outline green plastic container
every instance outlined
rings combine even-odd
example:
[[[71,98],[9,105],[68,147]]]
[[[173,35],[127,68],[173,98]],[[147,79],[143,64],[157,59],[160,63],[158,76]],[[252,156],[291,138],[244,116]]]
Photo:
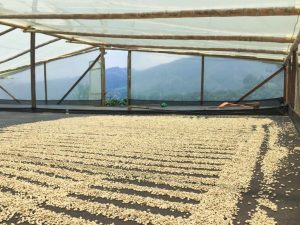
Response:
[[[167,103],[163,102],[162,104],[161,102],[161,107],[164,108],[166,108],[168,106]]]

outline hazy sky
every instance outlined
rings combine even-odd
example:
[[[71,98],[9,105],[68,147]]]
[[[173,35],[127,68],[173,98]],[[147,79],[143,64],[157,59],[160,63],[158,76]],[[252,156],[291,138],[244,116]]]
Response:
[[[171,62],[181,58],[188,57],[188,56],[177,55],[167,54],[155,53],[133,52],[132,55],[132,69],[138,70],[142,70],[146,69],[162,64]],[[106,58],[106,68],[117,67],[127,67],[127,52],[125,51],[107,51]]]

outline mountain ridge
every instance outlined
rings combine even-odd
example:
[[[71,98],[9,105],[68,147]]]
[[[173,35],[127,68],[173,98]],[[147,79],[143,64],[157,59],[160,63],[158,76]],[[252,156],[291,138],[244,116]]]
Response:
[[[133,61],[132,70],[132,98],[146,100],[167,100],[190,101],[198,101],[200,97],[201,57],[188,57],[173,61],[169,63],[159,65],[143,70],[135,70]],[[231,100],[235,99],[277,69],[279,65],[256,61],[219,58],[205,57],[205,87],[204,91],[206,100]],[[113,67],[106,69],[106,85],[108,98],[114,98],[123,99],[127,97],[127,68]],[[67,77],[54,79],[48,81],[49,99],[60,99],[71,86],[76,81],[77,77]],[[256,93],[253,97],[282,97],[282,78],[277,77]],[[12,80],[2,84],[19,99],[30,99],[30,83],[14,82]],[[83,94],[78,92],[88,91],[89,81],[88,75],[80,82],[79,87],[77,87],[67,99],[86,98],[88,93]],[[39,100],[44,98],[43,89],[44,85],[43,81],[37,81],[37,95]],[[0,93],[0,98],[7,97],[2,93]],[[60,70],[66,72],[66,68]]]

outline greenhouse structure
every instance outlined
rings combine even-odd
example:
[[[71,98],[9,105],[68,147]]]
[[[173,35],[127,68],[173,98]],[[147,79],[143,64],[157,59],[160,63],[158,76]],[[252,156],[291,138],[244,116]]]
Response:
[[[71,0],[0,0],[0,224],[105,224],[128,225],[150,224],[154,225],[249,224],[297,224],[300,219],[300,72],[299,68],[300,20],[300,0],[185,0]]]

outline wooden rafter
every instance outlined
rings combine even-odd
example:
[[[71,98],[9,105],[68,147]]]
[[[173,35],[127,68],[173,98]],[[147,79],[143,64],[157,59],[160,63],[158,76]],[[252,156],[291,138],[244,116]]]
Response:
[[[274,62],[281,63],[283,62],[283,58],[281,59],[270,58],[254,56],[244,55],[239,55],[221,54],[213,54],[200,52],[186,51],[175,51],[169,50],[149,49],[136,49],[133,51],[138,52],[147,52],[156,53],[175,54],[182,55],[201,56],[219,57],[228,58],[244,59],[253,60],[257,60],[269,62]],[[114,50],[121,50],[126,51],[129,49],[123,48],[111,48]],[[109,50],[109,48],[106,49]]]
[[[17,28],[14,27],[10,28],[1,32],[0,31],[0,36],[2,36],[16,29]]]
[[[128,46],[111,44],[106,44],[94,42],[80,41],[74,41],[73,39],[72,43],[79,43],[84,44],[101,47],[105,47],[105,49],[110,50],[120,50],[127,51],[129,50],[139,52],[144,52],[163,53],[172,54],[187,55],[206,56],[210,56],[230,58],[244,59],[255,60],[260,60],[265,61],[276,62],[280,63],[283,62],[284,56],[282,59],[278,58],[279,59],[263,57],[246,55],[241,55],[225,54],[225,52],[220,54],[211,53],[207,52],[195,51],[192,50],[188,51],[176,51],[176,49],[171,49],[165,48],[167,49],[161,48],[162,49],[142,48],[132,48]]]
[[[144,35],[136,34],[138,35],[128,34],[107,34],[99,33],[77,32],[66,31],[54,30],[40,30],[45,34],[55,34],[66,35],[79,36],[98,37],[107,38],[130,39],[142,39],[149,40],[147,39],[160,40],[210,40],[233,41],[238,41],[261,42],[265,42],[286,43],[293,43],[296,39],[292,37],[282,37],[266,36],[244,35]],[[34,29],[29,29],[28,31],[37,31]]]
[[[175,46],[171,46],[151,45],[137,45],[117,44],[103,44],[105,45],[100,45],[106,48],[116,47],[119,48],[125,48],[129,50],[142,49],[140,48],[147,49],[158,49],[177,50],[181,50],[202,51],[207,51],[226,52],[251,53],[274,54],[279,54],[284,55],[288,54],[288,51],[282,50],[274,50],[260,49],[240,48],[214,48],[206,47],[208,48],[200,47],[195,47]]]
[[[84,54],[95,51],[98,49],[94,47],[89,47],[84,49],[83,49],[66,54],[56,57],[46,60],[36,62],[36,65],[40,65],[46,63],[52,62],[58,60],[67,58],[79,55]],[[0,77],[4,74],[6,74],[12,72],[21,70],[25,70],[29,68],[31,66],[29,65],[23,65],[25,66],[21,66],[14,68],[2,71],[0,71]]]
[[[69,14],[47,13],[28,13],[4,14],[0,15],[0,19],[62,19],[66,20],[69,19],[92,20],[117,19],[146,19],[169,18],[182,18],[205,17],[230,17],[253,16],[291,16],[300,14],[300,9],[296,7],[267,7],[263,8],[246,8],[224,9],[204,9],[194,10],[172,11],[153,12],[135,13],[103,13],[75,14],[67,13]]]
[[[8,58],[4,60],[0,61],[0,64],[8,62],[12,60],[20,57],[28,53],[30,53],[30,49],[27,50],[22,52],[18,54]],[[36,46],[35,49],[38,49],[45,46],[58,41],[62,39],[57,38],[49,41]]]
[[[59,37],[64,38],[68,40],[72,43],[84,44],[94,46],[100,47],[104,47],[105,49],[118,50],[126,50],[124,51],[130,50],[135,51],[150,52],[165,53],[176,54],[197,55],[204,55],[209,56],[224,57],[246,59],[255,60],[272,61],[277,62],[281,62],[284,60],[282,59],[276,59],[264,57],[248,56],[249,55],[242,56],[238,55],[218,54],[214,54],[199,52],[193,51],[195,52],[189,51],[180,51],[182,52],[174,51],[177,49],[168,49],[166,46],[166,51],[165,52],[164,48],[160,49],[144,48],[132,48],[129,46],[124,45],[110,44],[98,42],[94,42],[79,40],[77,38],[71,37],[61,36]],[[58,35],[54,35],[50,34],[53,36],[58,37]],[[39,32],[43,33],[43,30]],[[282,52],[277,52],[278,54]],[[269,53],[263,52],[267,54]]]
[[[56,34],[48,34],[48,35],[70,41],[72,43],[84,44],[89,45],[96,47],[105,47],[106,49],[119,50],[129,50],[138,51],[149,52],[166,53],[177,54],[198,55],[203,55],[221,57],[237,58],[242,59],[256,60],[271,61],[278,62],[282,62],[282,60],[278,59],[263,57],[247,56],[231,55],[231,56],[223,54],[213,54],[197,52],[198,53],[190,52],[184,52],[182,51],[181,53],[174,51],[171,48],[167,51],[162,51],[162,49],[148,49],[142,48],[136,49],[129,46],[120,47],[120,45],[113,45],[108,43],[94,42],[83,40],[79,37],[74,37],[66,35]],[[5,21],[0,21],[0,24],[16,27],[22,29],[28,29],[28,27],[13,23]],[[47,34],[42,31],[44,30],[35,29],[35,33],[40,33]],[[109,46],[117,46],[115,47],[107,47]]]

